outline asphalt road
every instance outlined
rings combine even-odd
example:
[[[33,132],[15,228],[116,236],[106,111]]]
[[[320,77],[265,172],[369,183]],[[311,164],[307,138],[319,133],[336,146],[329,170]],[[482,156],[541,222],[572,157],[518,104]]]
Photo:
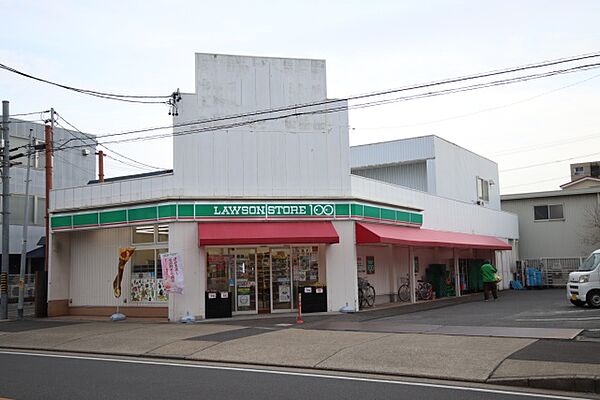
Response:
[[[427,399],[460,400],[481,399],[525,399],[546,398],[565,399],[570,397],[495,389],[491,387],[452,387],[443,383],[385,380],[381,378],[320,375],[316,372],[289,372],[273,370],[256,370],[249,367],[218,367],[199,364],[181,364],[164,361],[132,359],[100,359],[85,356],[20,354],[0,352],[1,377],[0,382],[0,398],[25,400],[30,399],[152,399],[156,398],[199,399],[226,399],[261,400],[275,398],[298,399]]]
[[[587,307],[575,307],[567,300],[565,289],[544,289],[542,290],[510,291],[499,292],[499,299],[495,301],[478,301],[425,311],[388,317],[379,320],[385,320],[391,323],[396,322],[405,322],[426,324],[458,326],[490,326],[513,327],[560,328],[600,329],[600,309],[594,309]]]

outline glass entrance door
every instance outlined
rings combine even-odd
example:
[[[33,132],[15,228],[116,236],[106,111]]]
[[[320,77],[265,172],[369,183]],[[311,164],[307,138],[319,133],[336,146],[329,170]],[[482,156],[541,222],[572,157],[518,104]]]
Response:
[[[273,248],[271,251],[271,269],[272,311],[289,311],[293,308],[292,297],[290,252],[290,248]]]
[[[252,248],[240,248],[235,250],[235,311],[239,313],[255,313],[257,310],[257,284],[256,251]]]
[[[257,249],[257,274],[258,310],[259,313],[271,313],[271,277],[270,258],[269,247],[261,247]]]

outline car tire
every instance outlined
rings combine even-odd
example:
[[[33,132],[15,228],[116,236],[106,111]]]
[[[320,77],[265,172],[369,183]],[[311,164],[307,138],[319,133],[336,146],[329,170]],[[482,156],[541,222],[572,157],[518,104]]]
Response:
[[[574,305],[578,307],[583,307],[586,303],[585,301],[579,300],[570,300],[570,302]]]
[[[587,303],[590,307],[595,308],[600,308],[600,291],[598,290],[593,290],[588,293],[586,297]]]

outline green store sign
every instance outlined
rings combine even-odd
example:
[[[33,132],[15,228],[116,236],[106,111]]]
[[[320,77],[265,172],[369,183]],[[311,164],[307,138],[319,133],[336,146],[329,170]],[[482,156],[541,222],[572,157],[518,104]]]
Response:
[[[320,202],[318,203],[165,203],[118,209],[113,209],[67,214],[54,214],[51,218],[51,228],[56,231],[96,227],[116,226],[145,223],[187,221],[228,220],[255,220],[282,219],[286,220],[301,219],[342,220],[346,219],[367,220],[399,224],[422,225],[423,221],[422,213],[387,207],[382,207],[364,203],[348,202]]]
[[[335,204],[230,204],[222,205],[196,205],[196,215],[206,217],[271,217],[290,216],[294,217],[303,216],[309,217],[316,216],[335,216]]]

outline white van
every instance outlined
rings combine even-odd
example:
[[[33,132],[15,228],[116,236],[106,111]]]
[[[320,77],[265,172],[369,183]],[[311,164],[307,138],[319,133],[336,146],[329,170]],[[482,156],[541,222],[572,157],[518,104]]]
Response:
[[[571,272],[567,283],[567,295],[572,304],[576,306],[583,306],[587,303],[591,307],[595,308],[600,307],[600,249],[593,252],[584,262],[577,271]]]

